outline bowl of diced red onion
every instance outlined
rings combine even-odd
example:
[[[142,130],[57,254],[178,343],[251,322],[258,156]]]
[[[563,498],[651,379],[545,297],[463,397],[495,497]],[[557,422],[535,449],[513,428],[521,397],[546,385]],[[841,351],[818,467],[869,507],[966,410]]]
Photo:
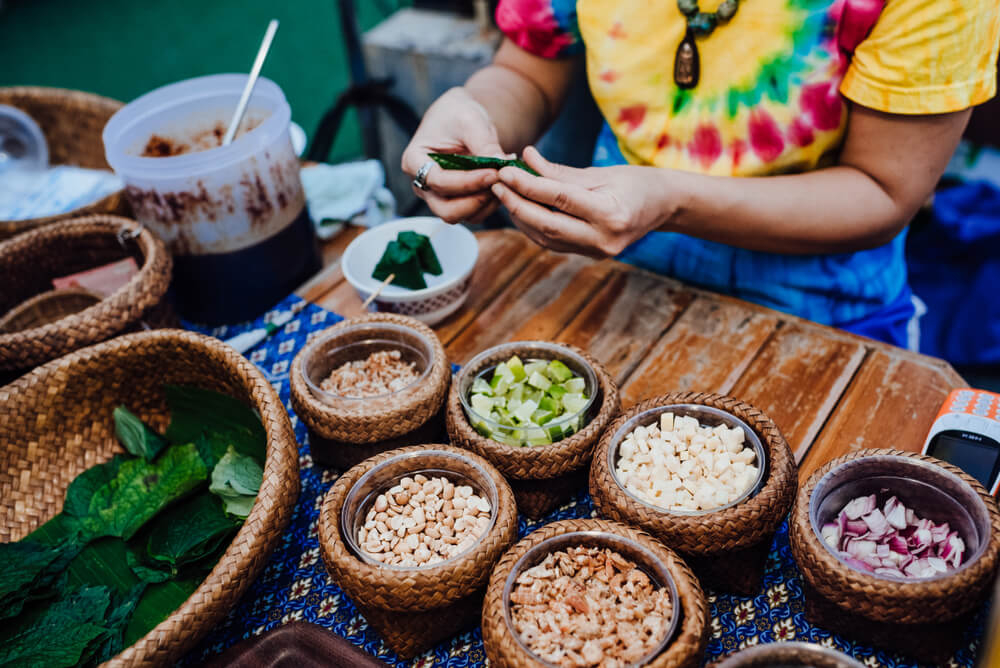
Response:
[[[822,544],[840,561],[850,568],[884,579],[900,582],[923,581],[943,578],[965,569],[985,552],[990,539],[991,525],[990,513],[981,497],[970,484],[952,472],[927,460],[891,454],[879,454],[849,460],[827,472],[817,483],[809,502],[809,520]]]

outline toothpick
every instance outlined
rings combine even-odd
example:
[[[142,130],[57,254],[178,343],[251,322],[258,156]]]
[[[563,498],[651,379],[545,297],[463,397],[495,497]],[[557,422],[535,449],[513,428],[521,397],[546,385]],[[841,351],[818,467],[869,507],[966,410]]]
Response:
[[[362,303],[362,308],[367,311],[368,306],[380,295],[384,288],[392,282],[396,277],[394,273],[390,273],[383,281],[379,287]]]

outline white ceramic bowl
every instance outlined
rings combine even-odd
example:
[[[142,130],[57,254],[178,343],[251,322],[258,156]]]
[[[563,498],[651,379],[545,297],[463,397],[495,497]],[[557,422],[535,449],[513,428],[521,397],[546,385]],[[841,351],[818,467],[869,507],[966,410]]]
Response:
[[[478,245],[474,234],[462,225],[450,225],[435,217],[411,217],[389,222],[367,230],[350,243],[342,256],[341,267],[346,280],[354,287],[362,300],[367,299],[382,283],[371,276],[388,243],[394,240],[401,231],[414,231],[428,236],[443,270],[440,276],[424,275],[428,287],[418,290],[412,290],[388,284],[368,308],[373,311],[398,313],[413,317],[429,325],[437,324],[457,310],[467,299],[472,270],[475,266],[478,254]]]

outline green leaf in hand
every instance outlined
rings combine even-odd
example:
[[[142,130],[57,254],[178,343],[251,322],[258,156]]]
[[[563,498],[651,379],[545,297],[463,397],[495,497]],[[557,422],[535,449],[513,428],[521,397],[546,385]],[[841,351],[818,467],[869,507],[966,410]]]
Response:
[[[212,472],[210,491],[221,498],[227,513],[243,518],[248,515],[261,485],[263,472],[258,463],[252,458],[239,453],[231,446]]]
[[[137,458],[121,464],[115,477],[95,492],[90,501],[89,511],[83,522],[84,530],[90,537],[115,536],[129,539],[142,525],[170,503],[180,498],[207,479],[208,471],[194,444],[170,446],[154,463]]]
[[[76,665],[94,649],[94,645],[105,633],[104,617],[110,602],[110,595],[108,587],[86,587],[68,594],[52,604],[40,618],[28,628],[15,635],[0,646],[0,664],[6,667],[35,666],[55,667]]]
[[[442,168],[453,170],[500,169],[507,166],[517,167],[539,177],[538,172],[533,169],[520,159],[507,159],[484,156],[478,156],[458,154],[436,153],[429,153],[429,157],[439,164]]]
[[[166,441],[150,428],[137,416],[129,411],[125,406],[118,406],[113,412],[116,436],[128,452],[136,456],[140,456],[150,461],[167,445]]]

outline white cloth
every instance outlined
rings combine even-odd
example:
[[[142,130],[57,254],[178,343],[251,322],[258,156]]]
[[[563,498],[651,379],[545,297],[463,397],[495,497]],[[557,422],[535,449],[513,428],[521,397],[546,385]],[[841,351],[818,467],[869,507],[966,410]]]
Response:
[[[111,171],[90,169],[65,165],[61,165],[35,172],[12,170],[4,171],[0,177],[0,220],[22,220],[45,217],[61,214],[95,202],[123,188],[123,181]]]
[[[321,164],[304,167],[300,172],[310,215],[316,226],[318,235],[322,238],[329,238],[338,233],[344,222],[370,227],[394,218],[396,204],[393,195],[385,186],[385,174],[381,163],[376,159],[335,165]]]

